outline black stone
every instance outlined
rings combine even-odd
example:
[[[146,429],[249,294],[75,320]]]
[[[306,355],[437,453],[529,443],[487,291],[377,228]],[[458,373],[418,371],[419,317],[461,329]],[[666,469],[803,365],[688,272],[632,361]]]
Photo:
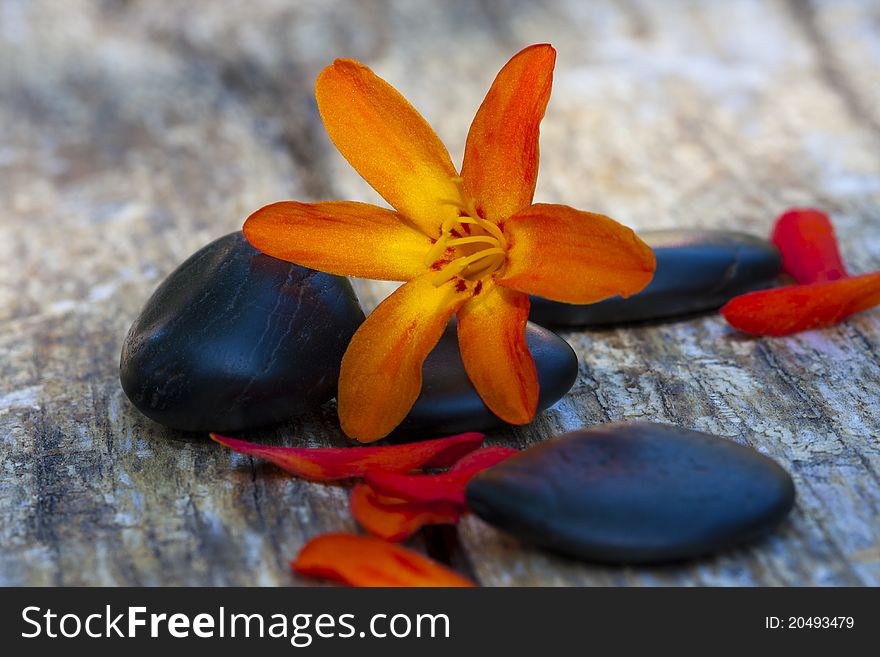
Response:
[[[639,236],[653,248],[657,259],[657,267],[653,280],[643,291],[626,299],[616,297],[590,305],[570,305],[533,297],[530,316],[531,320],[546,326],[598,326],[621,323],[672,318],[717,309],[735,296],[771,286],[781,269],[781,257],[775,246],[766,240],[742,233],[722,231],[682,230],[640,231]]]
[[[192,431],[229,431],[253,428],[291,418],[335,397],[341,358],[351,338],[365,317],[348,280],[268,257],[250,246],[240,231],[221,238],[202,248],[176,269],[152,295],[130,329],[123,344],[120,369],[122,387],[135,406],[153,420],[173,428]]]
[[[417,439],[430,435],[447,435],[467,431],[478,431],[507,425],[486,407],[468,378],[458,348],[456,325],[452,322],[435,348],[426,359],[423,369],[423,386],[420,396],[407,417],[394,433],[395,437]],[[577,357],[567,342],[548,329],[529,323],[526,329],[526,339],[536,365],[540,387],[539,410],[543,410],[552,405],[569,391],[577,378],[578,368]]]
[[[484,520],[519,537],[545,547],[582,559],[613,563],[651,563],[695,557],[732,546],[766,533],[786,517],[794,502],[794,485],[786,471],[767,457],[727,439],[665,425],[646,423],[623,423],[572,432],[532,448],[473,478],[466,491],[469,507]]]

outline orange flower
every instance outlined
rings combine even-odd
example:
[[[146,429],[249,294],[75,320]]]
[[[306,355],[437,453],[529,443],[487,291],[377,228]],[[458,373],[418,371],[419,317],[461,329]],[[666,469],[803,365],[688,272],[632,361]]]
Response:
[[[452,315],[457,315],[460,350],[468,375],[485,403],[499,417],[512,424],[527,424],[535,415],[538,399],[538,376],[524,337],[531,294],[569,303],[591,303],[616,295],[628,296],[641,290],[651,280],[655,266],[654,253],[629,229],[607,217],[560,205],[532,204],[537,177],[539,128],[550,94],[556,51],[549,45],[533,45],[516,54],[498,74],[470,128],[460,176],[442,143],[427,123],[399,93],[360,62],[339,59],[321,73],[316,82],[316,99],[328,134],[343,156],[396,211],[356,202],[279,202],[260,209],[247,219],[243,231],[252,245],[269,255],[333,274],[376,279],[409,281],[378,306],[354,336],[342,361],[338,395],[339,417],[345,434],[366,443],[386,436],[404,419],[421,391],[423,361],[437,343]]]

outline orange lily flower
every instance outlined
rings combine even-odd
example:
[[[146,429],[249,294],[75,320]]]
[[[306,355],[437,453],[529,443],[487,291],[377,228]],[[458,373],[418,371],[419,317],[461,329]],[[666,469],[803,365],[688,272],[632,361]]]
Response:
[[[317,104],[330,138],[350,164],[396,211],[358,202],[278,202],[260,209],[247,219],[243,230],[250,243],[265,254],[333,274],[374,279],[408,281],[379,305],[354,335],[341,363],[337,408],[344,433],[364,443],[385,437],[404,419],[421,392],[423,361],[436,344],[452,316],[457,314],[459,346],[467,373],[487,407],[511,424],[528,424],[536,413],[538,398],[537,373],[525,339],[530,294],[575,304],[591,303],[616,295],[629,296],[646,287],[655,269],[654,253],[628,228],[607,217],[560,205],[532,204],[537,179],[539,126],[549,98],[556,53],[550,45],[533,45],[516,54],[497,75],[469,130],[460,176],[443,144],[425,120],[397,91],[360,62],[338,59],[320,74],[316,83]]]

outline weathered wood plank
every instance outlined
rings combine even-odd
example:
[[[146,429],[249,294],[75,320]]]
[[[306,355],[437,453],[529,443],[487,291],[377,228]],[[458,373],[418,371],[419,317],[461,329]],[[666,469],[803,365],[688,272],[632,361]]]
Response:
[[[2,2],[0,9],[0,287],[0,581],[4,584],[299,584],[286,565],[305,539],[322,531],[352,529],[345,490],[290,480],[276,470],[151,423],[133,409],[117,385],[118,350],[127,327],[155,285],[193,250],[238,226],[250,210],[280,198],[378,198],[331,148],[310,94],[318,70],[337,55],[362,58],[399,88],[429,118],[459,161],[469,122],[498,67],[523,44],[551,40],[560,52],[554,94],[544,125],[538,198],[608,213],[635,227],[703,226],[767,232],[775,213],[792,204],[816,204],[834,212],[847,259],[855,272],[880,268],[880,101],[880,12],[872,2],[584,3],[573,0],[538,2],[259,2],[240,6],[207,2]],[[781,531],[761,543],[704,561],[661,568],[611,568],[570,562],[521,545],[471,517],[461,527],[451,557],[485,584],[879,584],[880,580],[880,313],[872,311],[838,328],[785,339],[755,340],[738,335],[713,316],[662,325],[564,334],[578,352],[582,372],[573,392],[529,427],[493,433],[494,442],[524,446],[581,425],[619,419],[650,419],[735,437],[776,458],[792,472],[798,486],[797,509]],[[320,413],[252,437],[271,441],[295,434],[310,444],[344,444],[331,404]],[[393,286],[358,281],[364,306],[373,307]],[[445,552],[447,532],[432,532],[427,548]]]

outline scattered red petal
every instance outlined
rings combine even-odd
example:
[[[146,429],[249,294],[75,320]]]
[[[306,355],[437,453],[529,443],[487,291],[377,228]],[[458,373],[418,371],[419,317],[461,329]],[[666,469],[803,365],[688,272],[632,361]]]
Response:
[[[495,465],[518,453],[518,449],[502,446],[490,446],[475,450],[464,456],[451,466],[450,472],[455,472],[464,471],[476,473]]]
[[[447,473],[412,475],[389,471],[385,469],[371,469],[366,472],[365,479],[372,489],[381,495],[402,499],[408,501],[428,503],[443,502],[465,505],[465,489],[467,484],[474,475],[497,464],[519,452],[515,449],[504,447],[487,447],[468,454],[455,464]]]
[[[830,326],[840,322],[854,314],[880,304],[880,272],[805,285],[797,285],[754,292],[734,298],[720,310],[729,324],[742,331],[758,335],[781,336],[802,331]]]
[[[484,434],[471,432],[439,439],[388,446],[331,448],[298,448],[267,446],[211,434],[213,440],[236,451],[269,460],[288,472],[297,476],[314,481],[327,481],[362,476],[370,469],[379,469],[396,472],[408,472],[421,467],[447,467],[479,447],[485,438]]]
[[[425,525],[446,524],[457,524],[463,510],[461,505],[444,502],[411,502],[395,498],[381,497],[367,484],[359,484],[352,490],[350,505],[352,514],[361,526],[371,534],[384,540],[397,542],[407,539]]]
[[[781,252],[783,260],[783,271],[789,274],[800,284],[806,284],[831,281],[846,278],[848,274],[841,258],[833,227],[828,215],[818,210],[806,208],[795,208],[787,211],[777,219],[774,229],[772,239]]]
[[[301,574],[324,578],[360,587],[473,587],[474,583],[442,565],[409,549],[372,537],[341,533],[320,535],[309,541],[291,564],[293,570]]]

